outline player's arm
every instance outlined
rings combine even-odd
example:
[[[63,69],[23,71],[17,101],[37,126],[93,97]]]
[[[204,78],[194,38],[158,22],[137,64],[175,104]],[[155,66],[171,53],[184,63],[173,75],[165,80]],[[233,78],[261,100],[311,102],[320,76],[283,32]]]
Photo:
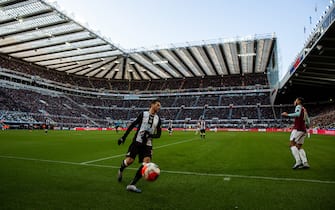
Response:
[[[306,109],[304,109],[304,120],[307,128],[311,127],[310,126],[310,119],[308,115],[308,113]]]
[[[301,113],[302,109],[301,111],[301,106],[296,106],[295,108],[295,112],[294,113],[290,113],[284,112],[283,111],[282,116],[293,117],[299,117]]]
[[[294,113],[290,113],[286,116],[291,117],[299,117],[301,114],[302,108],[300,105],[295,107],[295,112]]]
[[[127,129],[123,136],[118,140],[118,141],[119,146],[122,142],[122,145],[125,141],[127,137],[132,130],[134,128],[141,123],[143,116],[143,112],[136,118],[135,122],[134,120]]]
[[[152,136],[152,138],[160,138],[162,130],[161,127],[161,120],[160,117],[157,125],[156,131]]]

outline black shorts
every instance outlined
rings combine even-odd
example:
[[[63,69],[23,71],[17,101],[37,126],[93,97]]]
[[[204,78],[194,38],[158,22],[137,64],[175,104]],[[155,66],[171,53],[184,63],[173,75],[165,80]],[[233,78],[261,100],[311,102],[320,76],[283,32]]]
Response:
[[[200,129],[200,133],[205,133],[205,129]]]
[[[134,159],[135,159],[138,154],[139,159],[139,163],[142,163],[144,158],[147,157],[153,158],[152,157],[152,146],[148,146],[136,141],[133,141],[130,145],[127,152],[126,157],[130,157]]]

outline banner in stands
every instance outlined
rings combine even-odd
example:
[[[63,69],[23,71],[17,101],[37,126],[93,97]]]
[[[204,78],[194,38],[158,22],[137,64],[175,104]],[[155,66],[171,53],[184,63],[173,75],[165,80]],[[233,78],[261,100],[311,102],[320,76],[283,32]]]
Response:
[[[207,130],[215,132],[218,131],[239,131],[258,132],[291,132],[291,129],[289,128],[255,128],[247,129],[229,128],[220,128],[213,130],[214,129],[209,129]],[[327,135],[331,135],[335,136],[335,130],[314,129],[313,129],[314,130],[310,129],[308,133],[315,134]],[[88,127],[90,128],[84,127],[75,127],[74,130],[79,131],[89,131],[116,130],[113,128],[106,128]],[[173,130],[186,131],[195,131],[195,129],[173,128],[175,129]],[[165,128],[163,128],[163,130],[168,130]],[[125,130],[127,129],[123,129],[121,130]]]

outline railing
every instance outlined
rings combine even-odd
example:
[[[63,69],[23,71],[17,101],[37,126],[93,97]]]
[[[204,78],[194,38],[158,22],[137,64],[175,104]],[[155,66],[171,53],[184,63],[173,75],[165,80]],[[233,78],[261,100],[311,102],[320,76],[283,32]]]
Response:
[[[250,40],[255,41],[253,40],[268,39],[275,38],[275,34],[273,33],[268,33],[266,34],[257,34],[246,36],[241,37],[239,36],[232,38],[224,38],[212,39],[197,41],[193,41],[178,43],[174,43],[166,45],[156,45],[149,47],[144,47],[129,49],[125,51],[131,54],[132,53],[137,53],[142,52],[155,51],[165,49],[174,49],[186,47],[190,47],[206,45],[224,43],[228,43],[242,41],[246,41]]]

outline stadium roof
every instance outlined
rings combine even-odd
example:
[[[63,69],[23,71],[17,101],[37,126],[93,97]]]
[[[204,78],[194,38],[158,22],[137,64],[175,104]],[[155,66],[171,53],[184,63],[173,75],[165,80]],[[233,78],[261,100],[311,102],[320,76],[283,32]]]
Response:
[[[293,63],[291,68],[287,74],[281,87],[277,99],[277,103],[283,103],[292,102],[294,98],[301,96],[310,102],[331,100],[335,101],[335,15],[335,5],[333,5],[331,9],[330,9],[316,28],[307,41],[304,48],[299,54]]]
[[[276,43],[276,38],[272,35],[255,36],[231,40],[223,39],[193,43],[187,43],[177,46],[171,46],[167,48],[125,50],[114,44],[107,38],[81,24],[63,12],[59,10],[57,5],[41,0],[0,0],[0,53],[50,69],[71,74],[96,78],[128,80],[145,80],[179,78],[211,76],[235,75],[265,72]]]

